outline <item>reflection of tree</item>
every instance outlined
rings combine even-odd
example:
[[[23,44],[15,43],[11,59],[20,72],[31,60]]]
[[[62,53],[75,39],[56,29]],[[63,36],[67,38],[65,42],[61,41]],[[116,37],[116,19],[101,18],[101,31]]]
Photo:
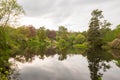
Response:
[[[46,48],[42,48],[34,50],[33,50],[28,47],[24,49],[21,49],[18,51],[13,55],[12,56],[14,59],[18,61],[23,63],[28,62],[32,62],[35,58],[35,56],[37,56],[41,59],[44,59],[45,57],[54,56],[56,53],[56,49],[54,48],[48,48],[44,47]]]
[[[35,51],[32,50],[28,48],[20,50],[17,52],[16,53],[16,54],[12,56],[14,59],[18,61],[23,63],[28,62],[32,62],[35,58],[35,56],[37,56],[41,59],[44,59],[46,57],[52,56],[51,57],[57,54],[58,55],[58,59],[61,60],[67,59],[67,55],[68,55],[67,49],[62,50],[58,50],[55,48],[50,47],[50,48],[39,49]]]
[[[93,49],[89,49],[87,52],[87,57],[89,66],[88,66],[90,71],[91,79],[92,80],[102,80],[102,76],[103,74],[104,73],[100,72],[100,71],[102,68],[105,73],[106,69],[109,69],[111,67],[104,61],[110,61],[110,59],[104,55],[106,55],[106,53],[102,53],[105,51],[101,50],[97,49],[98,50]]]
[[[61,50],[59,51],[58,49],[58,53],[59,57],[58,59],[62,61],[63,60],[67,59],[67,55],[68,55],[67,49],[63,49],[65,50]]]

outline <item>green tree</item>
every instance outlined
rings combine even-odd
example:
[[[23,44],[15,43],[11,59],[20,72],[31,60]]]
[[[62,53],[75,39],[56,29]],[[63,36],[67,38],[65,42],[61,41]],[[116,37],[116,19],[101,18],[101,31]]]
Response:
[[[77,44],[81,44],[85,42],[86,40],[85,36],[81,34],[78,34],[75,38],[75,43]]]
[[[57,47],[61,50],[63,50],[67,48],[67,46],[66,42],[67,44],[66,40],[62,39],[61,38],[58,42]]]
[[[65,26],[60,26],[59,28],[58,35],[56,35],[60,38],[59,39],[61,38],[66,40],[68,36],[67,37],[68,32],[67,28],[63,27]]]
[[[0,41],[3,43],[1,44],[0,45],[5,45],[1,47],[4,49],[2,50],[8,51],[6,50],[7,48],[8,41],[7,38],[8,40],[7,36],[8,38],[7,33],[8,35],[6,28],[8,24],[9,21],[9,23],[14,21],[16,18],[18,16],[23,13],[24,13],[23,9],[22,8],[17,2],[16,0],[0,0],[0,26],[1,24],[0,29],[0,37],[1,35]]]
[[[16,0],[0,0],[0,25],[1,23],[4,31],[7,24],[9,21],[12,22],[16,19],[16,17],[20,16],[19,15],[24,13],[24,11],[22,7],[18,4]]]
[[[110,42],[117,38],[120,38],[120,26],[119,25],[113,30],[108,29],[105,35],[104,40],[106,42]]]
[[[97,9],[95,10],[93,10],[91,14],[92,16],[91,20],[90,21],[89,28],[87,36],[87,39],[89,43],[92,47],[101,47],[104,43],[103,39],[105,34],[106,29],[111,25],[110,23],[105,20],[104,21],[103,23],[101,20],[103,18],[102,11]]]
[[[40,27],[37,32],[37,34],[39,42],[39,49],[43,50],[43,48],[45,48],[47,44],[46,40],[47,36],[46,29],[44,27]]]
[[[46,38],[47,37],[45,28],[44,27],[40,27],[37,32],[37,35],[40,41],[44,41]]]
[[[73,47],[73,46],[75,43],[75,35],[69,35],[67,40],[67,44],[71,47]]]
[[[11,44],[9,40],[10,40],[9,35],[9,33],[7,29],[9,28],[7,28],[8,26],[8,22],[10,25],[11,21],[13,23],[16,18],[17,17],[21,14],[25,12],[23,10],[22,8],[17,2],[16,0],[0,0],[0,61],[2,60],[3,63],[0,63],[3,65],[0,65],[1,70],[2,69],[6,69],[4,71],[8,74],[6,74],[0,70],[0,80],[2,79],[3,80],[9,80],[9,77],[10,73],[9,75],[10,70],[8,69],[10,69],[9,60],[8,62],[10,55],[11,57],[10,50],[11,50],[9,46]]]

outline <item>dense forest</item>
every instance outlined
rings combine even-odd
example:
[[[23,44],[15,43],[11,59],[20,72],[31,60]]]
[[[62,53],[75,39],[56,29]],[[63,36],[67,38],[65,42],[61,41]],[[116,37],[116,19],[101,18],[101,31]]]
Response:
[[[76,32],[68,31],[68,29],[64,26],[59,26],[59,27],[58,31],[46,29],[45,26],[39,27],[37,30],[34,26],[30,25],[26,25],[14,27],[11,25],[11,21],[14,21],[16,17],[19,17],[19,15],[24,14],[24,10],[22,8],[16,1],[17,0],[0,0],[0,80],[8,80],[9,75],[13,73],[12,72],[10,68],[11,63],[9,63],[9,59],[13,57],[19,58],[23,56],[27,56],[28,58],[32,58],[34,54],[35,55],[41,55],[45,54],[45,51],[49,49],[55,49],[58,51],[63,51],[67,49],[71,49],[84,51],[89,49],[92,48],[97,49],[99,48],[107,50],[112,49],[120,49],[120,25],[118,24],[115,29],[111,29],[110,27],[112,23],[106,20],[104,20],[104,16],[102,15],[102,11],[98,9],[92,11],[91,16],[91,18],[88,25],[89,29],[85,31],[81,32]],[[20,55],[19,57],[16,55]]]

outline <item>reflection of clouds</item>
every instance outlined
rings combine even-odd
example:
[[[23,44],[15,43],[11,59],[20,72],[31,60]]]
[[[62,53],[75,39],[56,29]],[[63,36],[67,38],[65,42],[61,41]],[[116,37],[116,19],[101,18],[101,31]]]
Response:
[[[53,74],[53,73],[40,68],[31,67],[27,67],[25,68],[21,71],[22,75],[21,73],[21,78],[24,80],[49,80],[50,76],[52,77],[54,76],[52,76]]]
[[[87,79],[85,80],[89,79],[89,75],[87,66],[87,62],[86,59],[81,56],[76,56],[70,57],[66,60],[62,61],[58,61],[58,56],[53,57],[55,58],[48,57],[50,58],[44,58],[46,59],[42,60],[37,59],[32,62],[33,63],[27,64],[22,64],[25,66],[21,69],[20,74],[21,72],[21,78],[22,76],[23,80],[74,80]],[[85,63],[85,65],[82,64]]]
[[[119,80],[120,78],[120,76],[118,75],[120,72],[120,68],[115,65],[115,63],[111,62],[108,64],[112,65],[110,69],[108,70],[106,70],[108,71],[104,73],[103,78],[103,79],[108,80]]]
[[[65,60],[61,61],[58,60],[58,55],[53,56],[55,57],[50,57],[46,58],[43,60],[42,60],[37,57],[35,59],[32,63],[19,64],[19,67],[21,67],[21,72],[20,70],[21,75],[20,75],[23,80],[90,80],[90,76],[89,72],[88,63],[86,58],[81,56],[82,55],[67,56],[69,57]],[[119,78],[120,68],[116,67],[116,66],[113,62],[109,62],[109,63],[112,67],[108,70],[106,71],[108,72],[101,72],[104,73],[103,78],[105,80],[119,80],[120,76]]]

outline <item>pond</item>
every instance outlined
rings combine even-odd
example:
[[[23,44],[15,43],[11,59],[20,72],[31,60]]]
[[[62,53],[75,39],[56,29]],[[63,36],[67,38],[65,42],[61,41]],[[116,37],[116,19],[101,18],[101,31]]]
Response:
[[[119,58],[120,53],[118,51],[114,50],[110,51],[96,50],[95,51],[91,49],[86,52],[82,52],[78,53],[74,52],[74,51],[68,54],[68,52],[54,53],[51,54],[51,52],[43,55],[36,55],[31,58],[27,59],[25,57],[18,60],[16,57],[15,63],[17,64],[19,73],[19,79],[22,80],[120,80],[120,75],[119,77],[120,69],[120,56]]]

